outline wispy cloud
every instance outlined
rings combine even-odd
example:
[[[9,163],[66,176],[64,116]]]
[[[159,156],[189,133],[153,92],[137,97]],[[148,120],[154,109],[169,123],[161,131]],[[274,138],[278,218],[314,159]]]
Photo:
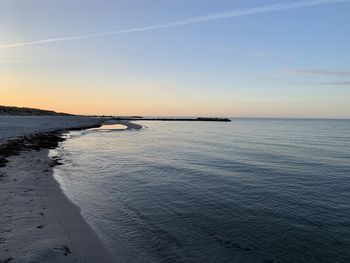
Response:
[[[323,75],[340,76],[350,76],[350,70],[334,70],[316,69],[297,69],[295,70],[289,70],[288,73],[295,74],[314,75]]]
[[[149,31],[169,28],[194,24],[215,20],[235,17],[252,15],[256,14],[272,12],[283,10],[312,6],[322,5],[327,4],[333,4],[345,2],[350,2],[350,0],[309,0],[307,1],[302,1],[278,4],[261,6],[252,8],[239,9],[194,17],[173,22],[166,23],[148,26],[122,30],[111,31],[89,34],[72,36],[52,38],[33,41],[27,41],[0,45],[0,49],[10,48],[43,44],[48,43],[64,41],[76,40],[100,37],[123,34],[145,31]]]
[[[350,86],[350,81],[335,81],[331,82],[319,82],[314,84],[324,85],[328,85],[343,86]]]
[[[341,86],[349,86],[350,88],[350,81],[348,80],[344,80],[346,81],[290,81],[286,82],[286,83],[294,85],[304,85],[321,86],[334,86],[332,87]]]

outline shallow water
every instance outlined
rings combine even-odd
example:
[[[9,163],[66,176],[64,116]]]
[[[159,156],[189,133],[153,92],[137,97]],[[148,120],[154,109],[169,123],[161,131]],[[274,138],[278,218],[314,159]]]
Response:
[[[234,119],[231,123],[189,122],[138,122],[148,127],[140,131],[124,131],[108,132],[94,131],[72,132],[57,153],[66,164],[55,168],[55,176],[68,196],[82,208],[83,215],[93,227],[110,252],[122,262],[247,262],[251,260],[255,262],[302,262],[350,262],[350,120],[302,120]]]
[[[91,130],[95,130],[104,131],[108,132],[118,130],[126,130],[128,127],[126,125],[120,124],[111,124],[107,125],[104,125],[100,127],[96,128],[89,129]]]

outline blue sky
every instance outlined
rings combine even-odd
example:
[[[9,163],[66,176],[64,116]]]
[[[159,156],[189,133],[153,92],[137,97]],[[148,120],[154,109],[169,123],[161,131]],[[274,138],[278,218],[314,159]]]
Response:
[[[1,46],[55,38],[61,38],[152,26],[220,12],[264,7],[277,4],[315,2],[300,0],[296,1],[184,0],[63,1],[23,0],[0,0],[0,87],[1,91],[0,104],[52,108],[56,110],[78,113],[162,115],[212,115],[252,117],[325,117],[350,118],[350,1],[339,2],[335,1],[322,4],[240,16],[160,29],[114,35],[3,48]]]

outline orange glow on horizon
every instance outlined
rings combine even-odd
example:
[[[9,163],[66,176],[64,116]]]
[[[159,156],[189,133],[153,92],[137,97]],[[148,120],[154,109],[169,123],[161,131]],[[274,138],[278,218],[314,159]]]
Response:
[[[176,87],[167,89],[168,84],[152,82],[133,81],[121,83],[111,83],[101,81],[98,85],[98,80],[90,83],[86,80],[64,80],[57,76],[39,76],[28,73],[2,72],[0,76],[0,105],[37,108],[82,115],[113,115],[128,116],[132,115],[151,116],[192,116],[225,117],[298,117],[349,118],[349,116],[338,114],[342,111],[346,113],[347,109],[331,104],[324,106],[316,101],[288,99],[280,100],[272,98],[257,98],[246,96],[214,96],[204,93],[198,94]]]

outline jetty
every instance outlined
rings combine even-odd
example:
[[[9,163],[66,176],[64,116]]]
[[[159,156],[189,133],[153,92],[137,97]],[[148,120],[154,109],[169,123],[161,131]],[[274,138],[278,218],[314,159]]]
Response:
[[[113,117],[114,120],[118,120],[137,121],[187,121],[196,122],[194,121],[201,122],[231,122],[231,120],[227,118],[210,117],[206,117],[186,118],[181,118],[173,117],[175,118],[163,117],[150,117],[132,116],[127,117],[129,116],[122,117],[124,116],[120,116],[116,117]]]

